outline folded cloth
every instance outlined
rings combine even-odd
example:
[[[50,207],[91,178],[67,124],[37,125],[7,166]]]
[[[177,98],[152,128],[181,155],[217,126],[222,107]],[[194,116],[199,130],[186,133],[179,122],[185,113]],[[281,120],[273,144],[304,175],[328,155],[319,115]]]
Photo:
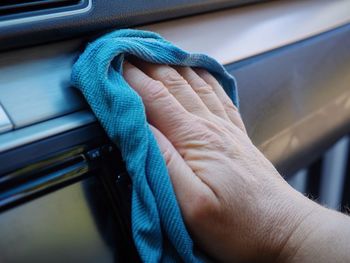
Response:
[[[167,170],[166,165],[147,121],[141,98],[128,84],[124,79],[122,73],[122,65],[126,55],[133,55],[145,61],[161,64],[206,68],[220,83],[236,105],[238,104],[235,82],[232,76],[214,59],[202,54],[190,54],[180,49],[153,32],[125,29],[110,33],[89,44],[74,65],[72,75],[72,84],[82,92],[95,115],[112,141],[116,144],[121,153],[132,182],[132,233],[135,244],[142,261],[147,262],[169,262],[181,260],[187,262],[200,262],[204,261],[194,248],[193,242],[186,229]]]

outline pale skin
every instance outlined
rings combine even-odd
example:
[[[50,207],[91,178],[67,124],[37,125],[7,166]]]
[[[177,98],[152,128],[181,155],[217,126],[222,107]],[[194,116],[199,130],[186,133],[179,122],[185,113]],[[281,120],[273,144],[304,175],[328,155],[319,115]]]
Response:
[[[204,70],[153,64],[133,60],[124,64],[123,73],[126,80],[141,97],[145,106],[148,120],[164,156],[185,223],[196,245],[216,261],[229,262],[350,262],[350,220],[348,216],[325,208],[310,200],[290,187],[273,166],[253,144],[247,135],[243,122],[238,111],[214,77]]]

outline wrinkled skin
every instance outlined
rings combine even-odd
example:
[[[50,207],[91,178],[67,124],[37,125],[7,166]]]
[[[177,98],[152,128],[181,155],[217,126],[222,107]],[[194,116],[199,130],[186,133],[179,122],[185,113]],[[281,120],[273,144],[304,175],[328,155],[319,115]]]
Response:
[[[253,144],[247,135],[244,125],[238,111],[214,77],[204,70],[152,64],[134,60],[125,63],[123,69],[125,79],[143,99],[148,119],[164,156],[179,204],[186,224],[193,238],[200,248],[215,260],[228,262],[277,261],[291,261],[303,252],[300,248],[301,241],[307,240],[313,232],[310,224],[315,225],[314,213],[322,208],[295,191],[286,183],[273,166]]]

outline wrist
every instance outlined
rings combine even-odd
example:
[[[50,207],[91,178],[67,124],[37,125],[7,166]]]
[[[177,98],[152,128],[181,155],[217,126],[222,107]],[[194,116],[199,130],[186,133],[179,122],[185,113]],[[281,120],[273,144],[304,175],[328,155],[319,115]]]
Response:
[[[294,221],[290,223],[290,230],[289,234],[285,238],[284,244],[281,248],[280,252],[276,261],[279,262],[294,262],[295,257],[303,248],[308,239],[315,233],[316,229],[319,224],[319,217],[322,212],[323,207],[305,197],[305,201],[299,204],[303,203],[297,216],[292,217]]]
[[[294,232],[284,249],[284,255],[283,262],[293,263],[294,262],[345,262],[349,262],[350,254],[348,247],[348,243],[350,234],[350,218],[347,216],[336,211],[331,210],[314,203],[315,207],[312,212],[308,215]]]
[[[275,202],[273,217],[269,220],[271,224],[269,228],[267,228],[268,232],[263,250],[267,252],[266,256],[262,261],[260,256],[260,261],[273,262],[273,261],[280,262],[292,262],[290,261],[300,248],[300,244],[314,231],[314,224],[315,218],[319,210],[323,208],[286,184],[281,188],[282,192],[274,198]]]

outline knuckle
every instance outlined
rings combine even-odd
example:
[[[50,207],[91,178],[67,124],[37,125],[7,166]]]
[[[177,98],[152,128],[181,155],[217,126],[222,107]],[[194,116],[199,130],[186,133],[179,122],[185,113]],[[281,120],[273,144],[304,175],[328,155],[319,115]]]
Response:
[[[185,87],[183,86],[188,86],[188,84],[186,80],[179,74],[177,72],[175,69],[168,67],[170,68],[164,68],[162,73],[164,81],[164,84],[170,89],[179,89]]]
[[[150,79],[148,79],[145,83],[145,88],[147,91],[147,98],[149,101],[153,101],[158,100],[167,96],[168,94],[167,90],[166,89],[161,82],[156,80]]]
[[[203,84],[203,85],[196,87],[195,86],[195,91],[200,94],[206,95],[213,94],[214,91],[213,90],[211,86],[207,84]]]
[[[196,68],[196,71],[199,76],[204,77],[210,77],[211,75],[208,71],[202,68]]]
[[[202,193],[199,193],[193,198],[192,203],[192,208],[190,212],[189,217],[191,221],[198,222],[198,220],[202,220],[208,218],[214,218],[218,211],[218,207],[215,201],[213,196],[205,192]]]
[[[228,110],[236,112],[238,112],[238,109],[237,108],[230,99],[225,99],[223,102],[224,107]]]
[[[197,134],[198,138],[198,140],[202,141],[204,144],[204,148],[208,150],[215,150],[216,152],[220,152],[225,153],[230,152],[232,147],[232,140],[231,136],[227,135],[226,128],[223,129],[223,125],[222,124],[218,125],[215,124],[210,122],[205,122],[207,123],[202,124],[201,132]]]

